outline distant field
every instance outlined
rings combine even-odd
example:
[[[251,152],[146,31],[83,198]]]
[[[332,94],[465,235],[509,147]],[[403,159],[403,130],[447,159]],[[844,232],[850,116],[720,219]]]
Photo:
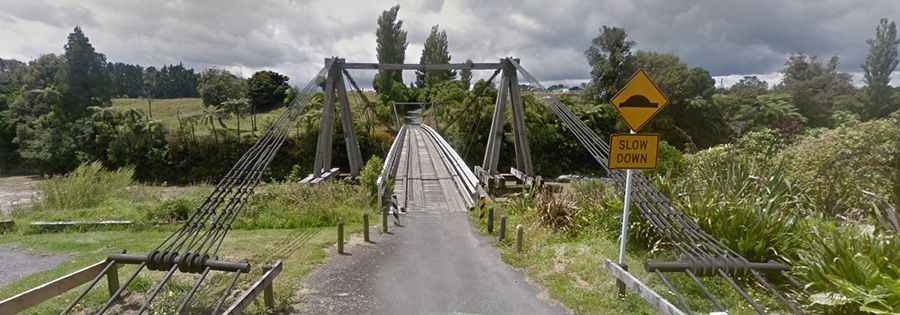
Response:
[[[150,117],[154,120],[160,121],[168,130],[176,130],[179,126],[179,118],[183,120],[193,118],[198,120],[203,111],[203,104],[201,98],[155,99],[151,101],[152,112],[149,110],[147,101],[143,99],[119,98],[112,101],[114,108],[127,109],[135,109],[139,110],[145,114],[151,113]],[[257,130],[262,129],[266,121],[273,120],[283,112],[283,107],[275,110],[257,115]],[[250,132],[251,124],[251,116],[248,114],[241,117],[240,126],[242,134]],[[224,119],[223,120],[228,130],[236,131],[237,127],[236,117],[232,116]],[[198,124],[196,127],[197,134],[208,134],[210,128],[208,124]],[[220,126],[216,126],[218,131]]]
[[[155,99],[151,101],[152,113],[151,118],[161,122],[168,130],[176,130],[179,126],[179,117],[183,121],[193,118],[198,120],[203,111],[204,106],[200,98],[178,98],[174,99]],[[146,99],[138,98],[118,98],[112,100],[113,107],[123,110],[134,109],[141,111],[147,116],[150,112]],[[264,129],[266,121],[274,121],[284,110],[284,106],[273,111],[257,114],[257,131]],[[351,93],[349,100],[354,113],[354,119],[358,122],[365,117],[362,113],[363,103],[355,93]],[[251,116],[247,114],[240,118],[241,134],[249,133],[251,126]],[[234,116],[222,119],[228,130],[235,132],[237,128],[237,123]],[[209,135],[210,125],[199,123],[195,127],[196,135]],[[375,101],[376,97],[374,93],[366,92],[369,101]],[[216,129],[220,131],[220,126],[216,125]]]

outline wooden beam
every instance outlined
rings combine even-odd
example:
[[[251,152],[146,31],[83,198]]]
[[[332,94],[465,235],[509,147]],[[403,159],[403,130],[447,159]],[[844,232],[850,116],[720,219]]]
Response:
[[[661,314],[668,315],[684,315],[684,313],[668,301],[625,270],[621,268],[618,264],[614,263],[608,259],[605,259],[605,263],[606,267],[613,276],[623,282],[627,288],[629,288],[635,291]]]
[[[0,314],[15,314],[66,292],[85,283],[91,281],[104,269],[106,265],[113,262],[108,262],[104,260],[84,268],[26,291],[2,301],[0,301]]]
[[[391,64],[369,63],[344,63],[344,69],[371,70],[412,70],[429,71],[452,70],[460,70],[464,69],[477,70],[491,70],[498,69],[503,66],[499,63],[461,63],[439,64],[428,64],[424,65],[420,64]]]
[[[271,268],[265,272],[261,278],[251,285],[249,289],[244,292],[222,315],[238,314],[257,297],[259,293],[265,291],[267,292],[265,301],[268,307],[274,307],[268,303],[275,303],[271,295],[271,287],[273,286],[274,278],[279,275],[283,268],[283,263],[279,259]]]
[[[350,169],[351,176],[359,176],[363,163],[358,141],[354,130],[352,110],[351,110],[342,71],[336,71],[335,76],[335,80],[336,90],[341,111],[340,116],[341,122]]]

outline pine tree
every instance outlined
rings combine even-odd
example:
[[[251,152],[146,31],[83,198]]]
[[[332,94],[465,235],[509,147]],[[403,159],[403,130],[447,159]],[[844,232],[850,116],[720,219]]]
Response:
[[[868,86],[867,90],[868,94],[869,108],[866,114],[869,118],[881,117],[886,115],[897,109],[897,104],[893,104],[891,97],[892,92],[889,86],[890,78],[891,73],[895,70],[898,64],[898,46],[897,31],[895,22],[882,18],[876,28],[875,37],[866,41],[869,46],[869,52],[862,67],[864,71],[864,78]]]
[[[439,25],[434,25],[431,29],[430,33],[425,42],[422,54],[420,58],[420,64],[448,64],[451,59],[448,47],[448,41],[446,31],[439,31]],[[455,78],[456,74],[455,70],[442,70],[438,71],[416,71],[417,78],[416,85],[419,87],[433,86],[441,82],[451,80]]]
[[[377,59],[379,63],[387,63],[396,64],[403,63],[405,59],[405,51],[407,47],[407,32],[402,29],[403,20],[397,20],[397,15],[400,7],[397,5],[388,10],[382,12],[381,16],[377,20],[376,40],[377,44],[376,51]],[[403,82],[401,71],[393,70],[394,71],[379,70],[374,79],[373,86],[379,93],[383,93],[391,91],[393,82]]]
[[[68,37],[68,42],[65,46],[65,64],[61,75],[62,111],[64,116],[79,117],[85,115],[89,106],[110,106],[111,85],[107,70],[106,56],[97,52],[79,27],[75,27],[74,31]]]

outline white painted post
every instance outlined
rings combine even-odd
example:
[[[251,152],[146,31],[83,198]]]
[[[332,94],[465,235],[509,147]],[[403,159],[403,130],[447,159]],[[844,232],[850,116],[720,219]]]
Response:
[[[619,245],[618,265],[627,270],[627,266],[625,264],[625,250],[628,236],[629,218],[630,199],[632,184],[632,169],[626,169],[626,179],[624,197],[623,213],[622,220],[621,233],[619,237]],[[619,292],[620,296],[624,296],[624,285],[621,281],[617,280],[617,284],[619,285]],[[634,130],[630,130],[631,135],[635,133]]]

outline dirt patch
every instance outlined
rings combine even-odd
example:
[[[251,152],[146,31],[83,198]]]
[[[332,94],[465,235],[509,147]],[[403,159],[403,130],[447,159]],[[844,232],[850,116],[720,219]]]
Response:
[[[0,287],[4,286],[32,273],[47,271],[62,262],[68,259],[69,255],[50,255],[36,254],[10,246],[0,246]]]
[[[36,184],[41,178],[37,176],[13,176],[11,177],[4,177],[0,178],[0,216],[8,215],[12,209],[27,207],[33,204],[38,197],[36,190]]]

